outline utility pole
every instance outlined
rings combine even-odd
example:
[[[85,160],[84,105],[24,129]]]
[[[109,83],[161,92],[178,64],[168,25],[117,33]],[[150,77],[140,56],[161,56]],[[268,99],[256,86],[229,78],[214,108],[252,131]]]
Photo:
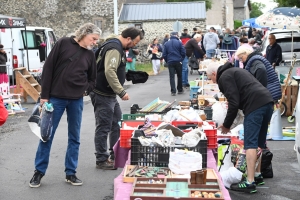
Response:
[[[117,7],[118,3],[118,0],[114,0],[114,34],[118,35],[118,11]]]

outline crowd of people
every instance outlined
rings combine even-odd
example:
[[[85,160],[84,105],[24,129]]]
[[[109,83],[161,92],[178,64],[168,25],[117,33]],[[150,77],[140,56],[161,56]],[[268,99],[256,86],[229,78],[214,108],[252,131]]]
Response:
[[[149,53],[152,53],[152,60],[154,75],[158,74],[160,67],[160,61],[164,60],[164,61],[169,68],[170,77],[171,95],[176,95],[176,92],[174,78],[175,74],[177,74],[177,90],[179,95],[184,87],[189,87],[188,74],[189,68],[190,66],[192,71],[196,64],[196,70],[199,66],[199,62],[203,61],[203,59],[210,59],[219,58],[223,55],[236,67],[244,68],[250,58],[254,55],[258,55],[262,56],[268,60],[274,68],[282,61],[282,54],[281,47],[276,42],[276,37],[272,34],[268,35],[269,44],[266,51],[265,56],[260,53],[261,50],[262,40],[265,36],[264,31],[249,27],[242,27],[235,30],[232,30],[228,28],[218,31],[212,26],[204,35],[199,28],[195,27],[191,36],[186,28],[180,36],[178,32],[167,33],[163,39],[162,44],[158,44],[157,38],[153,39],[153,44],[149,46]],[[244,49],[247,48],[252,52],[248,54],[248,59],[243,61],[238,58],[238,53],[241,54],[240,49]],[[174,43],[173,40],[179,40],[185,51],[185,56],[180,57],[182,49],[182,47],[169,45]],[[177,64],[180,63],[181,67],[174,73],[173,65],[175,61],[171,57],[178,57]],[[163,56],[158,59],[155,52],[163,52]],[[181,73],[176,73],[179,69]]]

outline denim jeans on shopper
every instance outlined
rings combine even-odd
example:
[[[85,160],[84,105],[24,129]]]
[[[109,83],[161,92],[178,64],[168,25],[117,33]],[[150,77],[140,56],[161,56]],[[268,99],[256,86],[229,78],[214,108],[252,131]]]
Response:
[[[182,84],[183,86],[187,86],[189,84],[188,79],[188,57],[186,56],[182,62]]]
[[[121,117],[122,113],[118,102],[116,97],[106,96],[100,95],[91,91],[90,95],[94,109],[96,124],[95,136],[94,140],[95,144],[95,149],[96,161],[103,162],[107,160],[110,154],[107,151],[107,138],[109,134],[110,151],[113,151],[113,147],[118,140],[120,135],[120,127]]]
[[[68,144],[65,159],[65,171],[66,175],[72,175],[76,174],[76,169],[78,164],[78,160],[80,141],[80,133],[82,117],[83,105],[83,98],[77,99],[76,100],[72,99],[65,99],[50,97],[50,103],[52,103],[54,108],[53,115],[53,126],[52,135],[48,141],[46,142],[39,141],[38,149],[36,153],[35,164],[35,168],[42,173],[45,174],[49,163],[49,159],[52,142],[57,128],[63,114],[66,109],[68,127]],[[66,149],[63,147],[62,152]],[[59,133],[62,134],[67,134],[65,133]]]
[[[177,75],[177,88],[178,92],[182,92],[183,91],[182,82],[182,65],[179,61],[178,63],[168,63],[169,74],[171,90],[171,93],[176,93],[175,78],[175,71]]]
[[[207,51],[206,49],[206,54],[207,58],[213,58],[215,55],[215,49],[208,49]]]

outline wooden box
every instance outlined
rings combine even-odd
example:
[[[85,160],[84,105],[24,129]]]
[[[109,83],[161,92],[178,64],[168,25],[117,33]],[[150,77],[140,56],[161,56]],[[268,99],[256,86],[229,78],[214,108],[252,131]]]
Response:
[[[191,102],[189,101],[180,101],[177,103],[181,106],[190,106],[191,104]]]
[[[135,176],[131,176],[127,175],[133,170],[138,168],[136,167],[140,167],[136,165],[126,165],[124,171],[123,178],[123,182],[134,183],[137,177],[134,175]],[[157,177],[148,177],[150,178],[142,177],[139,178],[151,179],[161,178],[160,179],[167,177],[165,176],[167,175],[160,174],[158,172]],[[166,176],[171,177],[171,173],[169,169],[167,168],[162,167],[159,169],[168,170],[168,175]],[[145,169],[145,166],[144,167]]]
[[[285,97],[284,95],[283,101],[286,105],[287,107],[286,116],[291,116],[293,113],[293,109],[295,108],[297,100],[298,90],[298,85],[294,85],[294,84],[292,85],[288,85],[285,92]],[[281,87],[282,92],[283,91],[285,86],[283,84]]]
[[[195,198],[203,200],[217,199],[218,200],[224,200],[224,197],[220,187],[220,183],[218,177],[213,169],[207,169],[207,184],[191,184],[190,181],[189,175],[179,175],[176,177],[169,178],[165,178],[163,184],[138,184],[140,179],[143,180],[148,180],[146,179],[137,178],[134,183],[131,195],[129,200],[133,200],[139,198],[146,200],[156,200],[173,199],[190,200]],[[221,197],[207,198],[203,194],[208,193],[219,193]],[[193,197],[195,192],[201,192],[201,197]]]

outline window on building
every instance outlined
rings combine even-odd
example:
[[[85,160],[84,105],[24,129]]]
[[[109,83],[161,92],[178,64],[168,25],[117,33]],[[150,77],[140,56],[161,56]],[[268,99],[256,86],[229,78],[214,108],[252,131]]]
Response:
[[[102,20],[95,20],[95,23],[94,23],[98,28],[102,29]]]
[[[142,23],[136,23],[134,24],[135,28],[140,29],[142,28]]]

